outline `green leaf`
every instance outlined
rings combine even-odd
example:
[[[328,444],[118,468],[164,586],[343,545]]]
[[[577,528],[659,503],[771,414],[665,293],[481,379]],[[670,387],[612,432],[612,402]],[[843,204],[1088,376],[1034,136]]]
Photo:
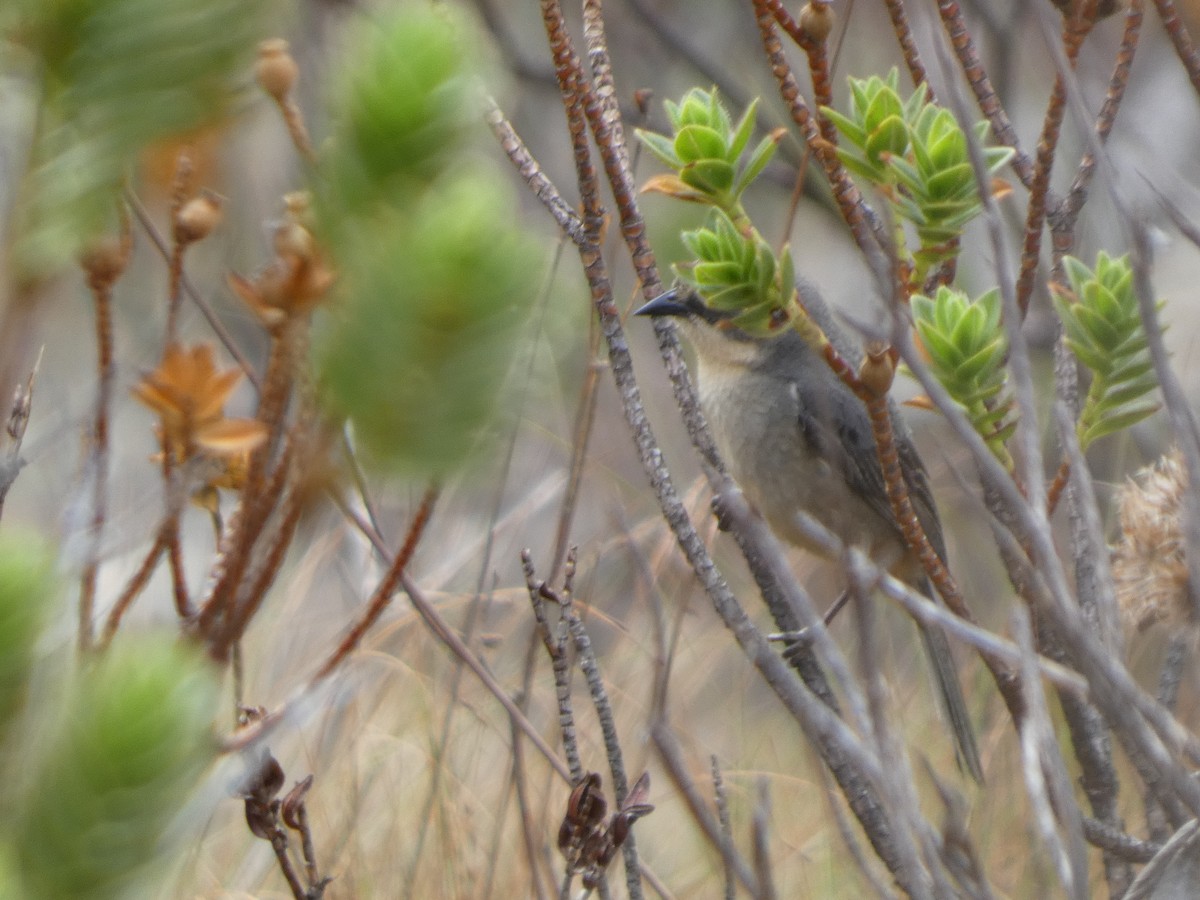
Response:
[[[761,140],[737,178],[733,193],[736,198],[761,174],[775,154],[779,143],[770,135]]]
[[[908,146],[908,128],[898,114],[882,121],[868,136],[864,149],[868,159],[873,162],[881,164],[886,154],[897,155],[903,155]]]
[[[1015,155],[1015,149],[1005,146],[998,147],[987,147],[983,148],[983,152],[985,165],[989,174],[994,174],[1007,166]]]
[[[866,131],[855,121],[843,115],[831,107],[821,106],[821,112],[828,119],[850,144],[860,148],[866,145],[867,135]]]
[[[933,361],[941,367],[951,369],[956,365],[959,359],[958,348],[943,334],[932,329],[921,329],[922,342]]]
[[[957,373],[960,378],[974,381],[986,372],[993,372],[1002,360],[1005,350],[1004,341],[999,338],[995,338],[973,354],[961,360],[957,368]]]
[[[736,262],[718,261],[712,262],[698,262],[693,269],[693,276],[696,282],[702,286],[725,285],[743,283],[745,279],[745,272]]]
[[[1074,309],[1075,317],[1090,338],[1090,342],[1098,348],[1107,349],[1117,345],[1123,337],[1113,326],[1085,303],[1081,303]]]
[[[728,143],[727,159],[733,161],[738,159],[746,147],[753,132],[759,100],[755,98],[747,108]]]
[[[732,188],[734,180],[733,166],[724,160],[716,159],[704,159],[688,164],[679,172],[680,179],[689,186],[715,195],[726,193]]]
[[[724,136],[711,128],[699,125],[688,125],[678,131],[674,140],[674,149],[677,156],[685,165],[708,160],[720,160],[728,164],[726,157],[726,146]]]
[[[1077,297],[1082,293],[1082,285],[1093,278],[1093,273],[1083,262],[1072,256],[1064,256],[1063,261],[1063,267],[1073,290]]]
[[[635,132],[637,137],[652,154],[668,167],[674,170],[679,169],[684,165],[675,152],[673,141],[664,135],[637,128]]]
[[[1151,415],[1158,410],[1159,404],[1151,403],[1133,408],[1121,414],[1108,417],[1095,423],[1085,430],[1079,437],[1081,446],[1084,450],[1098,439],[1133,426]]]

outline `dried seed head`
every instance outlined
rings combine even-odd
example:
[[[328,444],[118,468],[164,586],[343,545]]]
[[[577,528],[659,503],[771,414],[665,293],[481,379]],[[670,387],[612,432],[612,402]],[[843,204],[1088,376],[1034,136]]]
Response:
[[[84,250],[80,259],[80,264],[86,274],[88,286],[93,290],[107,290],[119,278],[127,264],[129,255],[127,242],[121,236],[107,235],[94,240]]]
[[[255,67],[255,75],[259,85],[264,91],[278,102],[285,100],[293,88],[299,76],[299,69],[289,50],[289,45],[286,40],[278,38],[261,41],[258,48],[258,57]]]
[[[802,9],[800,15],[800,24],[807,35],[817,42],[824,42],[831,32],[835,23],[835,16],[827,2],[809,2]]]
[[[859,373],[860,380],[873,397],[884,397],[890,389],[894,379],[896,367],[895,358],[886,344],[874,343],[867,348],[867,354]]]
[[[1183,497],[1187,488],[1187,475],[1179,450],[1173,450],[1155,463],[1138,471],[1118,492],[1118,508],[1121,536],[1113,552],[1112,567],[1119,607],[1127,624],[1141,630],[1160,620],[1181,624],[1192,622],[1191,602],[1188,595],[1185,551]]]
[[[214,230],[221,220],[223,200],[218,195],[210,191],[205,190],[198,196],[188,201],[181,207],[176,215],[174,225],[174,237],[179,244],[187,244],[204,239]]]

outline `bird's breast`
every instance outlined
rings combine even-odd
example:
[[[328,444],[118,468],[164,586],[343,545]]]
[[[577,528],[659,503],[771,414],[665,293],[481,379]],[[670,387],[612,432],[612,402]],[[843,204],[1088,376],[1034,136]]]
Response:
[[[820,452],[801,430],[801,396],[794,382],[752,371],[728,372],[702,364],[698,373],[701,404],[720,453],[749,500],[767,520],[778,537],[818,553],[797,522],[797,512],[807,512],[844,541],[874,553],[894,539],[894,528],[848,486],[836,454],[843,451],[836,447]],[[814,410],[803,411],[811,418]]]

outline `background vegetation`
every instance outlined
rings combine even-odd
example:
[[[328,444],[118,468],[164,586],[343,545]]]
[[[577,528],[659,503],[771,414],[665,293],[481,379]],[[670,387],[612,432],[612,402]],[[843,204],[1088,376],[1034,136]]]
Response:
[[[614,896],[1161,896],[1194,857],[1188,822],[1200,814],[1192,591],[1200,441],[1192,415],[1200,71],[1185,3],[857,3],[685,2],[402,4],[19,0],[0,9],[0,395],[13,398],[0,448],[0,802],[15,813],[0,829],[0,893],[15,896],[547,897],[595,889]],[[742,198],[764,243],[819,287],[857,338],[888,338],[919,376],[940,363],[906,352],[909,310],[894,269],[904,250],[869,222],[890,204],[855,171],[861,201],[846,193],[822,103],[850,115],[848,79],[895,69],[903,98],[920,76],[952,118],[991,120],[990,145],[1016,149],[976,216],[919,286],[932,296],[949,280],[973,299],[994,288],[987,336],[1005,340],[986,387],[1013,415],[963,417],[931,380],[896,379],[947,525],[951,573],[978,628],[952,632],[987,776],[977,785],[959,771],[898,590],[846,612],[787,657],[763,635],[808,623],[862,568],[780,551],[735,498],[689,405],[678,343],[627,313],[659,292],[706,212],[665,192],[634,193],[665,168],[635,141],[634,128],[672,134],[662,101],[716,86],[734,121],[761,97],[751,147],[771,135],[778,149]],[[1118,313],[1114,338],[1140,330],[1162,410],[1107,434],[1094,417],[1129,411],[1115,400],[1074,427],[1090,383],[1116,384],[1070,305],[1091,291]],[[1082,285],[1127,253],[1131,266],[1100,291]],[[721,533],[709,509],[714,494],[736,504]],[[840,718],[822,701],[818,669],[836,697]]]

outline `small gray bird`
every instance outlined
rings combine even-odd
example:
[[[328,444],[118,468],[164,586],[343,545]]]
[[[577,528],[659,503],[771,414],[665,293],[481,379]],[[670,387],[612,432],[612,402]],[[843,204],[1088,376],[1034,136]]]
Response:
[[[866,551],[876,564],[933,598],[921,561],[911,552],[892,513],[867,412],[858,398],[794,329],[784,328],[778,336],[756,338],[731,324],[732,314],[707,307],[693,291],[682,289],[666,292],[636,311],[637,316],[672,317],[696,352],[699,401],[721,455],[751,504],[763,515],[777,536],[795,545],[815,551],[798,523],[796,511],[806,511],[843,541]],[[947,717],[955,734],[960,761],[977,781],[983,777],[973,730],[947,639],[942,629],[920,626]],[[942,531],[921,460],[907,435],[898,427],[896,440],[903,476],[919,519],[936,552],[946,560]],[[846,359],[848,346],[813,287],[799,283],[803,304]]]

